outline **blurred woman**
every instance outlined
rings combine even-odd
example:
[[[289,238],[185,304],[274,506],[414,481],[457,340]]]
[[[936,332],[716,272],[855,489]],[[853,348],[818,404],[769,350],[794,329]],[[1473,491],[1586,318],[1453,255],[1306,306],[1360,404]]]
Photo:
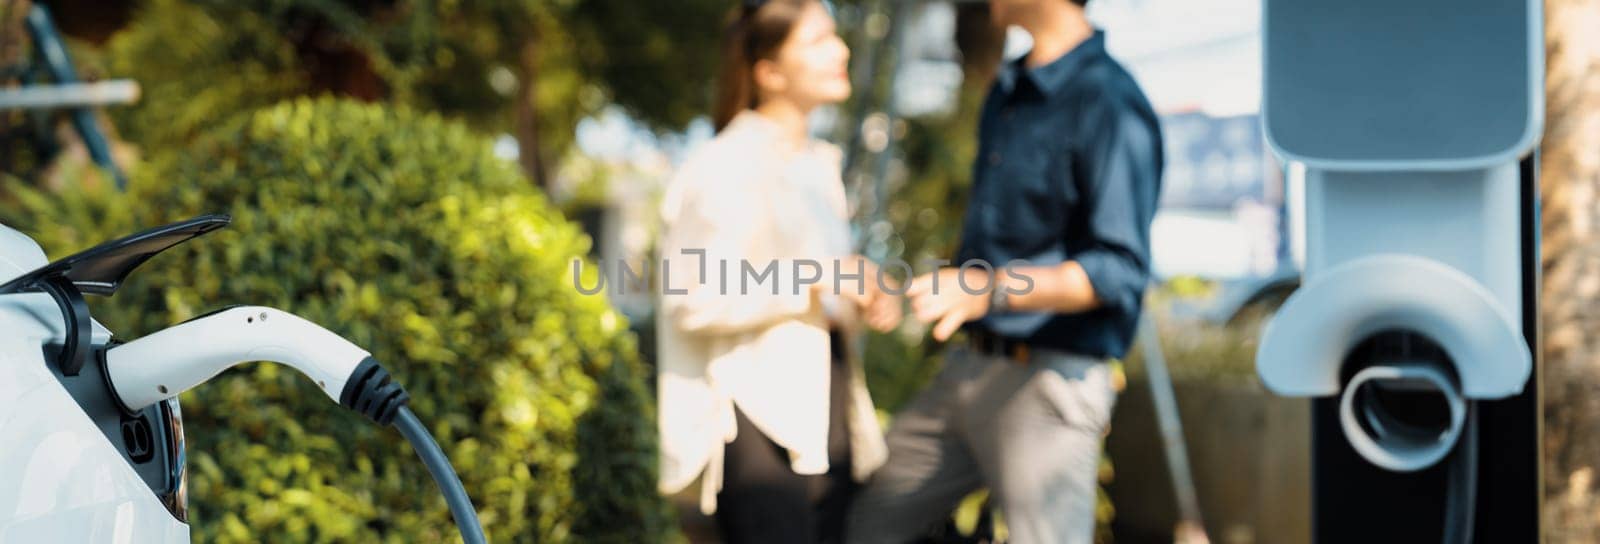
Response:
[[[848,49],[836,33],[832,17],[818,0],[746,0],[731,16],[725,33],[721,80],[714,112],[715,138],[689,156],[668,187],[662,204],[664,265],[659,340],[659,425],[662,441],[662,492],[675,494],[699,478],[701,509],[716,516],[726,542],[839,542],[853,489],[884,462],[886,448],[849,339],[860,324],[889,331],[901,318],[896,285],[862,257],[852,256],[839,148],[809,137],[807,116],[815,107],[843,102],[851,91],[847,73]]]

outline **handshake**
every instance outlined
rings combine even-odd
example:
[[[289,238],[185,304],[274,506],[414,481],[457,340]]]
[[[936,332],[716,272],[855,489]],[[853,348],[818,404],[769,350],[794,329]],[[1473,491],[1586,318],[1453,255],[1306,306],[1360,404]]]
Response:
[[[859,254],[840,260],[841,269],[851,269],[863,273],[856,275],[839,275],[833,285],[825,282],[811,283],[810,287],[815,294],[824,298],[835,296],[856,308],[867,326],[879,332],[887,332],[897,327],[903,318],[902,299],[909,298],[914,318],[923,323],[933,323],[933,337],[939,341],[947,340],[965,322],[982,318],[989,311],[994,289],[1001,287],[992,271],[977,267],[945,267],[917,276],[905,288],[894,277],[884,274],[877,264]]]

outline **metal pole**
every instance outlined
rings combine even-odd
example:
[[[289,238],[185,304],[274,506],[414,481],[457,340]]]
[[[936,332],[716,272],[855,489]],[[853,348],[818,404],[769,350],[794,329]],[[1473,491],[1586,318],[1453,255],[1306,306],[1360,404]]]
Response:
[[[49,70],[56,83],[61,84],[78,83],[77,75],[60,36],[46,7],[38,4],[33,4],[26,18],[26,23],[38,55]],[[87,107],[71,107],[71,120],[94,162],[111,173],[118,190],[124,190],[127,182],[125,175],[112,158],[109,140],[99,128],[92,110]]]
[[[110,104],[129,103],[137,101],[140,90],[139,85],[131,80],[110,80],[101,82],[83,83],[43,84],[0,89],[0,110],[47,109],[69,109]]]
[[[1179,411],[1154,319],[1147,311],[1141,315],[1139,326],[1139,340],[1166,459],[1171,476],[1179,515],[1174,541],[1186,544],[1210,542],[1204,531],[1200,509],[1184,442]]]

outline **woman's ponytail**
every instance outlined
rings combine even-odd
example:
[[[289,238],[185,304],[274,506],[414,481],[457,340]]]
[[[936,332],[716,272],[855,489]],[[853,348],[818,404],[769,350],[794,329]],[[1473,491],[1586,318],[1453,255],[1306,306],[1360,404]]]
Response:
[[[741,112],[755,107],[759,101],[754,78],[755,65],[761,60],[770,59],[787,38],[800,18],[806,5],[817,0],[768,0],[764,2],[744,1],[730,15],[723,37],[721,64],[716,96],[712,111],[714,128],[719,133]]]

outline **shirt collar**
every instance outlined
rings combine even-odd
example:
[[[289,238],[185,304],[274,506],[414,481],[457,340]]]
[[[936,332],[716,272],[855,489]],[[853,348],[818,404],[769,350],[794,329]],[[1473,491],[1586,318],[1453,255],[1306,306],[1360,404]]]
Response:
[[[743,134],[748,133],[764,138],[776,138],[778,134],[778,128],[776,124],[752,109],[745,109],[737,113],[727,126],[725,131]]]
[[[997,75],[997,81],[1002,91],[1009,95],[1014,91],[1019,83],[1025,81],[1045,96],[1049,96],[1064,88],[1071,78],[1089,60],[1105,53],[1104,32],[1097,28],[1091,36],[1060,57],[1042,66],[1027,68],[1025,55],[1005,64]]]
[[[831,150],[838,152],[829,144],[809,137],[797,148],[785,148],[783,130],[778,124],[752,109],[746,109],[738,112],[724,129],[724,132],[738,138],[757,142],[774,150],[788,149],[798,156],[819,156],[827,159]]]

